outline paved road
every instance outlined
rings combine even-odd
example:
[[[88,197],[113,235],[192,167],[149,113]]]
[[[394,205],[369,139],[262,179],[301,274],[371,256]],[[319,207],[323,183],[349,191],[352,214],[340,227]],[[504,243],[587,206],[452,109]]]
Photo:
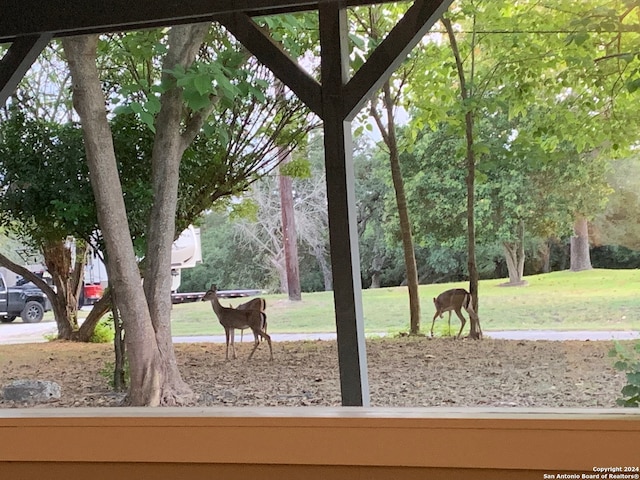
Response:
[[[521,340],[588,340],[592,341],[603,340],[627,340],[640,338],[640,332],[634,331],[497,331],[484,331],[485,337],[502,339]],[[56,335],[56,323],[49,322],[34,324],[26,324],[17,322],[9,324],[0,324],[0,344],[38,343],[46,341],[45,335]],[[331,340],[336,338],[335,333],[285,334],[274,333],[271,336],[274,341],[319,340]],[[225,343],[224,335],[210,336],[174,337],[174,342],[178,343],[199,342],[206,342]],[[244,341],[249,342],[253,341],[253,335],[245,330]],[[384,332],[371,336],[385,336]]]
[[[46,322],[34,324],[24,324],[18,319],[13,323],[0,324],[0,344],[30,343],[45,342],[45,335],[55,335],[57,332],[56,324],[52,322]]]
[[[568,340],[596,341],[601,340],[630,340],[640,338],[640,332],[636,331],[549,331],[542,330],[538,331],[506,331],[484,332],[484,336],[499,339],[524,340],[553,340],[557,341]]]

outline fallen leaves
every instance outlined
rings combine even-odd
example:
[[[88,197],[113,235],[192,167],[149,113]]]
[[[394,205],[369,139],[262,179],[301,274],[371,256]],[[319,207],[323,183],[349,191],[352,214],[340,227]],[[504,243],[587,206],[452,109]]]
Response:
[[[611,342],[576,342],[486,340],[478,341],[403,337],[371,340],[367,342],[369,380],[372,406],[428,406],[613,407],[624,383],[624,377],[612,368],[612,360],[605,355],[611,347]],[[274,362],[268,362],[268,351],[259,349],[251,361],[246,360],[253,342],[236,343],[238,360],[224,361],[224,344],[176,344],[176,353],[182,376],[198,396],[198,406],[278,406],[341,405],[341,398],[336,343],[328,341],[274,342]],[[53,343],[0,346],[0,385],[16,379],[38,379],[55,381],[62,386],[62,398],[49,407],[116,406],[123,399],[123,394],[114,394],[109,387],[113,358],[112,345],[90,345],[65,342]],[[0,407],[16,406],[0,399]]]

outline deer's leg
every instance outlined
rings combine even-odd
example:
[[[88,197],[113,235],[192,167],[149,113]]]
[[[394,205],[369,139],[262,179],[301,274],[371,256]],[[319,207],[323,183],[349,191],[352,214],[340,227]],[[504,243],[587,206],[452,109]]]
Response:
[[[235,348],[235,328],[230,328],[231,332],[230,339],[231,347],[233,354],[233,359],[237,359],[237,356]]]
[[[263,330],[256,329],[254,332],[254,336],[255,340],[254,343],[254,347],[249,355],[249,359],[251,359],[255,351],[259,345],[259,337],[266,339],[269,346],[270,354],[270,361],[274,360],[273,359],[272,345],[270,336]]]
[[[265,312],[264,311],[260,311],[260,321],[261,319],[260,325],[260,329],[266,333],[267,329],[267,316]],[[260,341],[265,340],[260,336],[258,336],[258,341]],[[254,334],[254,339],[255,337],[255,332]]]
[[[434,333],[433,335],[434,324],[437,317],[438,317],[439,311],[436,311],[436,312],[433,318],[431,329],[430,334],[431,332],[431,336],[433,339]]]
[[[261,333],[260,331],[260,334],[263,339],[266,339],[269,347],[270,353],[270,361],[273,361],[273,356],[271,339],[269,335],[265,332],[267,331],[263,329]]]
[[[228,355],[229,351],[230,333],[229,329],[225,327],[226,345],[226,352],[225,357],[227,361],[229,360],[229,356]]]
[[[450,326],[451,318],[451,310],[449,310],[448,321],[448,334],[450,337],[451,333],[451,324]]]
[[[256,329],[252,329],[254,336],[254,346],[248,358],[249,359],[251,359],[255,351],[259,345],[259,335],[260,330]]]
[[[459,339],[463,329],[466,323],[466,319],[465,318],[462,314],[460,310],[458,309],[459,310],[455,310],[455,312],[460,319],[461,323],[461,327],[459,332],[456,338]]]

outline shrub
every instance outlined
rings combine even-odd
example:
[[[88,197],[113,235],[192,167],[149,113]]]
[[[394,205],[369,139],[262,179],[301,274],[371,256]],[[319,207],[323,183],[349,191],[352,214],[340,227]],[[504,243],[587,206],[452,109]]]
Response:
[[[108,380],[109,386],[115,390],[115,378],[114,380],[115,362],[105,362],[103,368],[99,372],[100,376]],[[128,359],[125,359],[124,366],[124,381],[127,386],[130,381],[130,371]]]
[[[443,319],[437,318],[434,327],[434,336],[439,337],[455,337],[460,329],[460,321],[455,317],[452,318],[451,327],[449,330],[449,324],[447,320],[447,315],[446,312]],[[468,321],[464,328],[467,329],[469,324]],[[430,324],[429,327],[430,330]]]
[[[630,407],[640,407],[640,342],[636,342],[631,352],[617,341],[609,352],[609,356],[618,358],[613,367],[619,371],[625,372],[626,376],[627,384],[622,388],[621,392],[623,396],[617,399],[616,403],[621,406]]]
[[[90,343],[106,343],[113,342],[115,335],[115,331],[113,323],[113,319],[112,315],[108,315],[102,319],[98,322],[90,339]]]

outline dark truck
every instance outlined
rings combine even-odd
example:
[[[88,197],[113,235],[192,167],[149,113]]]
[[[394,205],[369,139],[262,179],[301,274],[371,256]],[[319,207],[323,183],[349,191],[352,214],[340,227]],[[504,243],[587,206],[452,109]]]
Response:
[[[11,322],[19,315],[25,323],[39,323],[43,318],[45,311],[51,310],[50,304],[45,294],[36,286],[32,283],[7,287],[4,277],[0,273],[0,322],[6,323]]]

